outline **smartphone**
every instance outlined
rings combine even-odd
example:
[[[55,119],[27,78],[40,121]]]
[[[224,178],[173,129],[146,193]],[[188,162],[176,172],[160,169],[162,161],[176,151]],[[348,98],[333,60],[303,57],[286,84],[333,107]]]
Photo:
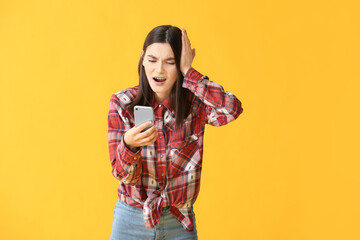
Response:
[[[148,106],[143,106],[138,105],[134,106],[135,127],[137,127],[146,122],[151,121],[152,123],[152,125],[151,125],[142,131],[142,132],[145,131],[150,128],[154,125],[154,112],[153,108]]]

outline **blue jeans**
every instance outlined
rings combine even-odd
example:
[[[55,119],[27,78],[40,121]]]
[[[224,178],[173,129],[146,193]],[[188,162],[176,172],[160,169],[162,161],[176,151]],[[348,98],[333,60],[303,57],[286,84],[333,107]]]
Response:
[[[119,199],[115,206],[113,218],[112,229],[110,239],[113,240],[186,240],[198,240],[196,226],[195,213],[194,216],[194,232],[188,232],[184,229],[182,225],[170,212],[169,207],[163,208],[159,222],[159,224],[153,228],[146,230],[143,218],[143,212],[142,208],[134,207],[127,204]]]

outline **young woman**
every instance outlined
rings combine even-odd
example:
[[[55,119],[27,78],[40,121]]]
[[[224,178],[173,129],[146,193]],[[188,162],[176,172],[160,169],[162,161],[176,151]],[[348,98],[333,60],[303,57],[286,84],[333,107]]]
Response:
[[[236,119],[243,111],[241,102],[231,93],[224,90],[221,85],[211,81],[192,67],[196,49],[192,49],[186,30],[169,25],[163,25],[155,28],[147,35],[142,51],[138,67],[139,77],[139,85],[119,91],[111,96],[108,119],[109,150],[113,176],[119,180],[118,195],[119,199],[115,206],[111,236],[111,240],[126,239],[197,239],[196,223],[193,205],[199,193],[203,151],[203,140],[205,124],[216,126],[224,125]],[[151,123],[150,121],[134,128],[134,118],[133,109],[135,105],[152,106],[156,117],[154,126],[143,132]]]

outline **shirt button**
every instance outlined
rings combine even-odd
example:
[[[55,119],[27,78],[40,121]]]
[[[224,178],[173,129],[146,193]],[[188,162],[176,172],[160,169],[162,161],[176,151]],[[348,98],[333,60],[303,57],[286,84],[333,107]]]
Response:
[[[164,173],[161,173],[161,176],[164,176]]]
[[[162,159],[163,155],[163,154],[161,154],[160,156]]]
[[[134,157],[134,160],[138,159],[136,158],[138,157]]]
[[[160,105],[159,103],[159,107],[162,107],[161,103]]]
[[[160,122],[161,120],[162,119],[157,120]]]
[[[162,139],[162,136],[159,136],[160,139]]]

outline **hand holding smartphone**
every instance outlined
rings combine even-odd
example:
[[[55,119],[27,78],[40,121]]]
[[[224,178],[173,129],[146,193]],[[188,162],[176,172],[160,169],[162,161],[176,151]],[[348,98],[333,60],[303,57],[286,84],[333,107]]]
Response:
[[[134,108],[135,126],[127,131],[124,136],[125,145],[135,152],[137,151],[137,147],[145,146],[151,144],[155,142],[157,138],[157,127],[154,123],[154,112],[151,107],[143,106],[135,106]]]

